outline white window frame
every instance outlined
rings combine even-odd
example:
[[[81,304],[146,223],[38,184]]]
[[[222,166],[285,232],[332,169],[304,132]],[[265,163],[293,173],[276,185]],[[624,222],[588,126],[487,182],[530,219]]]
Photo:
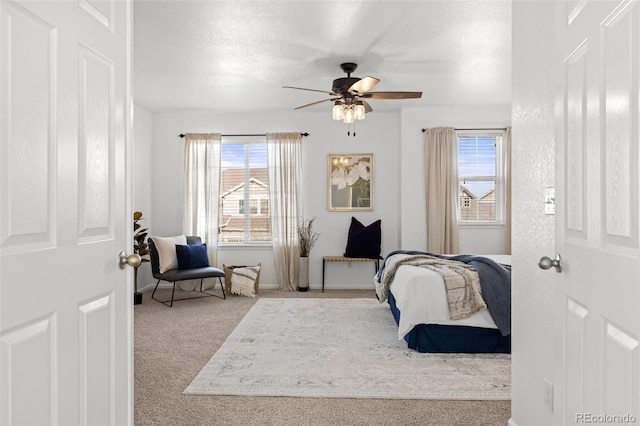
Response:
[[[244,205],[243,213],[246,224],[251,214],[250,211],[250,184],[246,185],[249,180],[249,172],[248,168],[249,164],[248,158],[245,157],[244,172],[244,180],[245,184],[244,199],[238,201],[243,201],[242,206],[238,203],[238,214]],[[245,247],[250,246],[267,247],[271,247],[272,243],[272,240],[266,241],[249,241],[249,231],[245,226],[243,241],[241,242],[237,242],[219,241],[219,247]],[[266,136],[229,137],[225,138],[223,135],[221,142],[222,145],[226,145],[235,144],[239,145],[260,144],[266,144]],[[245,207],[249,205],[249,209]]]
[[[505,201],[505,178],[504,173],[505,155],[503,146],[506,135],[506,131],[486,130],[457,130],[456,135],[458,140],[462,137],[496,137],[496,176],[458,176],[459,186],[464,184],[464,182],[483,181],[490,181],[495,180],[495,202],[496,216],[495,220],[461,220],[461,214],[460,201],[458,204],[458,226],[487,226],[504,225],[505,212],[506,208]]]

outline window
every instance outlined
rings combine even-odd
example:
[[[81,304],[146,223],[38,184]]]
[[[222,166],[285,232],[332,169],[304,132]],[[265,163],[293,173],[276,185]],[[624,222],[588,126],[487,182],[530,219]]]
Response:
[[[504,180],[502,174],[502,134],[489,133],[485,134],[479,133],[458,132],[458,163],[459,185],[459,202],[458,217],[459,223],[464,224],[476,223],[480,224],[495,223],[502,223],[504,215]]]
[[[267,159],[267,145],[263,137],[260,141],[251,140],[247,141],[227,140],[223,138],[221,148],[221,172],[219,210],[219,243],[262,243],[271,241],[271,237],[269,209],[269,189]]]

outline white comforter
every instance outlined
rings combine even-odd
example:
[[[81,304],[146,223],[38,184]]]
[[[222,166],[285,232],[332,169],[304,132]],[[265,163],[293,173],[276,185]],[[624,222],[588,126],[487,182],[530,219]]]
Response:
[[[403,265],[398,268],[390,287],[390,291],[396,300],[396,304],[401,313],[398,331],[398,338],[401,339],[418,324],[434,324],[467,326],[497,329],[497,327],[486,308],[462,320],[450,320],[445,286],[441,275],[433,271],[415,266]],[[510,264],[511,260],[509,255],[482,255],[503,264]]]

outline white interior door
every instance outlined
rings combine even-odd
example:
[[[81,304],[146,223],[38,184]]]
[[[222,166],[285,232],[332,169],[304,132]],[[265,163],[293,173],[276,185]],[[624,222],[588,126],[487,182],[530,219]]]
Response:
[[[610,416],[633,416],[640,422],[640,307],[639,174],[639,146],[640,28],[640,3],[634,1],[575,1],[559,3],[557,29],[559,54],[557,58],[558,93],[557,174],[557,247],[564,260],[564,270],[559,274],[556,292],[556,411],[563,424],[590,423],[628,423]],[[602,416],[591,420],[587,416]]]
[[[132,424],[132,313],[131,270],[118,268],[118,253],[131,248],[130,187],[126,164],[131,128],[130,61],[131,3],[123,0],[29,1],[0,0],[0,260],[0,425]]]

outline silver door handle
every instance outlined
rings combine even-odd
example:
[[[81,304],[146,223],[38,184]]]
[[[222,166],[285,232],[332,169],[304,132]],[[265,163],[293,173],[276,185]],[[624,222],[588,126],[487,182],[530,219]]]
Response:
[[[139,266],[141,263],[141,257],[137,254],[133,254],[127,255],[123,250],[119,255],[119,265],[121,269],[124,269],[127,265],[135,268]]]
[[[560,254],[557,254],[555,258],[553,260],[548,257],[545,256],[539,259],[538,266],[542,269],[546,270],[551,268],[551,266],[555,268],[557,273],[561,273],[562,271],[562,260]]]

